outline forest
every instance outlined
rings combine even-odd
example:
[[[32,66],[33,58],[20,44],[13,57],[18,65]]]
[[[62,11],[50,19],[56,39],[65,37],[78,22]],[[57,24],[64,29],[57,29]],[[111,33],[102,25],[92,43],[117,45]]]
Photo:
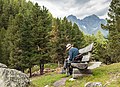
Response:
[[[49,63],[54,63],[63,64],[64,60],[67,56],[67,52],[65,47],[67,43],[71,43],[72,44],[79,49],[84,47],[93,42],[94,42],[94,47],[91,60],[96,61],[100,61],[106,64],[109,64],[116,63],[120,62],[120,9],[120,4],[119,0],[112,0],[109,10],[108,14],[109,18],[105,19],[107,20],[107,25],[101,25],[103,29],[109,30],[109,34],[106,39],[99,30],[96,35],[87,35],[82,32],[77,25],[78,24],[73,24],[67,20],[66,16],[62,19],[53,17],[52,15],[47,8],[43,6],[43,7],[39,6],[38,3],[33,4],[32,2],[24,0],[0,0],[0,62],[5,64],[11,68],[13,68],[19,70],[23,72],[28,68],[31,76],[31,70],[34,65],[38,65],[40,68],[40,74],[43,74],[44,66],[44,64]]]

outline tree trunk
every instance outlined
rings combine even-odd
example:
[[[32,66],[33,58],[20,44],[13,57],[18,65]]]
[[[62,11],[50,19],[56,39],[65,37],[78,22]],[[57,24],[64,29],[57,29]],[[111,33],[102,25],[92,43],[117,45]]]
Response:
[[[58,60],[58,67],[60,67],[60,62]]]
[[[32,77],[32,73],[31,68],[30,66],[29,69],[30,77]]]
[[[24,69],[22,71],[24,74]]]
[[[40,75],[43,75],[44,67],[44,63],[40,63]]]

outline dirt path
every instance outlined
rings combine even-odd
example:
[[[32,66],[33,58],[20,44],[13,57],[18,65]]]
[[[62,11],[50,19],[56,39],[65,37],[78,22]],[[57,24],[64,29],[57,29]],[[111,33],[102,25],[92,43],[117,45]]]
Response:
[[[64,86],[66,81],[68,78],[63,78],[59,80],[54,83],[53,84],[54,87],[57,87]]]

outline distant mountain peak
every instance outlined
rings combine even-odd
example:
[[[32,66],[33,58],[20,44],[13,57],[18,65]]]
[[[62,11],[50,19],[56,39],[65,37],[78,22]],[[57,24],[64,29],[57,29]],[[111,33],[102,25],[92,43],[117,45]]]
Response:
[[[72,14],[67,17],[72,16],[77,17]]]
[[[108,35],[108,31],[104,30],[101,28],[101,24],[106,24],[106,20],[102,19],[100,19],[97,15],[93,14],[91,15],[84,17],[86,18],[81,19],[77,19],[77,17],[73,15],[70,15],[67,17],[68,21],[72,21],[70,22],[75,23],[79,26],[80,30],[87,34],[95,34],[99,31],[101,31],[104,36],[107,36]]]
[[[68,16],[67,19],[70,19],[70,20],[72,23],[76,23],[78,19],[77,19],[77,17],[71,14],[71,15]],[[72,20],[72,21],[71,20]]]
[[[93,15],[88,16],[83,19],[84,20],[100,20],[100,19],[97,15],[93,14]]]
[[[97,16],[97,15],[93,14],[89,16],[100,18]]]

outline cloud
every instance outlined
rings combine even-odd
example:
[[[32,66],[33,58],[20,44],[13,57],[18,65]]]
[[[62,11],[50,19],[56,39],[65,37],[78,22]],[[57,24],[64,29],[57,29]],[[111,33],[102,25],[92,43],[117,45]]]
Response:
[[[45,5],[43,6],[47,7],[54,17],[57,17],[62,18],[71,14],[75,15],[76,17],[77,15],[77,18],[81,19],[85,17],[86,16],[90,15],[95,14],[100,17],[103,18],[107,17],[107,14],[106,16],[111,0],[29,0],[35,3],[36,2],[41,6]]]

